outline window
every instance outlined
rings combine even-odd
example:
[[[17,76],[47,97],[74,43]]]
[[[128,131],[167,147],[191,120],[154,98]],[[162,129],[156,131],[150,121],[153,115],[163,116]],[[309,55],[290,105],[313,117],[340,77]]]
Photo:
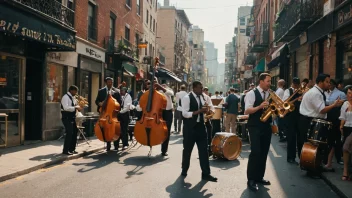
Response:
[[[130,41],[130,30],[126,25],[125,27],[125,39],[128,41]]]
[[[96,22],[96,9],[95,5],[94,5],[90,3],[88,5],[88,39],[96,40],[97,38],[96,31],[97,33]]]
[[[60,102],[61,100],[61,98],[64,92],[64,66],[59,65],[54,63],[48,63],[47,66],[47,80],[48,84],[47,88],[48,92],[47,97],[47,102]]]
[[[130,9],[132,7],[131,2],[131,0],[126,0],[126,4]]]
[[[136,4],[137,14],[140,15],[140,0],[137,0]]]
[[[146,57],[148,55],[148,51],[147,48],[148,47],[144,48],[145,54]],[[148,41],[144,41],[147,43],[148,43]]]
[[[138,58],[140,54],[140,49],[138,47],[139,39],[139,35],[137,32],[135,35],[135,46],[137,47],[136,49],[136,51],[137,49],[136,54]]]
[[[246,30],[244,29],[240,29],[240,33],[246,33]]]
[[[110,26],[109,33],[110,39],[113,39],[114,41],[115,33],[115,21],[116,17],[114,16],[110,16]]]
[[[150,14],[150,30],[152,30],[152,16]]]
[[[155,32],[155,18],[153,21],[153,32]]]
[[[242,26],[246,25],[246,22],[244,17],[241,17],[240,20],[240,25]]]
[[[149,11],[147,9],[146,16],[146,24],[148,24],[149,16]]]

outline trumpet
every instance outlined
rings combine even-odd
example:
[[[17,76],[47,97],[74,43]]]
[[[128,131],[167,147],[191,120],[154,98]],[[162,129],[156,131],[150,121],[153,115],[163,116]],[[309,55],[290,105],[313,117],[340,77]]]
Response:
[[[294,92],[293,93],[290,97],[285,100],[283,105],[285,109],[284,113],[283,111],[283,115],[284,117],[287,113],[292,112],[295,110],[294,102],[298,100],[300,98],[297,98],[291,101],[292,98],[297,94],[298,94],[302,95],[306,93],[309,89],[307,86],[307,84],[302,84],[300,88],[299,88]]]
[[[75,99],[76,99],[78,104],[81,108],[88,107],[88,105],[89,103],[87,99],[77,94],[76,96],[75,94]]]
[[[214,114],[215,113],[210,110],[210,107],[206,101],[205,104],[204,103],[203,108],[207,108],[207,111],[205,115],[204,116],[204,121],[206,122],[213,117]]]
[[[284,103],[281,99],[276,93],[271,90],[268,91],[270,95],[269,96],[266,100],[268,102],[271,98],[272,102],[269,105],[265,110],[261,116],[260,119],[262,122],[266,122],[272,115],[277,115],[281,117],[281,118],[284,117],[284,111],[289,109],[289,107],[285,107],[284,104]]]

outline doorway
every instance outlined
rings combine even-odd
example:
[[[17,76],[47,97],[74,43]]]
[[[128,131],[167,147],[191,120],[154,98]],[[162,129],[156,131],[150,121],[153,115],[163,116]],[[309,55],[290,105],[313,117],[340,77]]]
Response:
[[[31,59],[27,59],[26,66],[25,94],[25,119],[26,117],[25,126],[25,140],[42,140],[42,107],[43,95],[42,91],[43,79],[43,62]]]

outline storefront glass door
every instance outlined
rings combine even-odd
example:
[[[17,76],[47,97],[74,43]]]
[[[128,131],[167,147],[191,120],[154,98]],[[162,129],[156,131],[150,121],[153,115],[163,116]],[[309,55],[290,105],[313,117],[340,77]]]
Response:
[[[17,58],[0,53],[0,113],[6,113],[8,116],[8,131],[7,146],[13,146],[20,145],[23,139],[21,131],[22,127],[22,121],[21,117],[22,113],[22,95],[21,93],[23,89],[21,86],[21,76],[23,75],[23,71],[24,59]],[[5,140],[5,119],[0,118],[0,144],[3,144]]]

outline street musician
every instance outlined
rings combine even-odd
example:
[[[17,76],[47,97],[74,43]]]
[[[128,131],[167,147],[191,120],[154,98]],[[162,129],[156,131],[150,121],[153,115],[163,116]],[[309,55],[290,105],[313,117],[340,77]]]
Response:
[[[329,89],[330,85],[330,75],[326,74],[319,74],[316,79],[316,83],[313,88],[312,88],[307,92],[303,96],[299,111],[300,112],[299,125],[299,135],[297,141],[298,151],[298,155],[301,156],[302,148],[304,144],[307,140],[307,133],[310,127],[311,122],[313,118],[326,119],[327,117],[327,113],[336,107],[340,107],[343,103],[343,101],[339,99],[335,101],[330,105],[326,105],[326,96],[324,93],[325,90]],[[309,176],[316,177],[319,172],[318,170],[314,171],[308,171],[307,173]]]
[[[271,139],[271,117],[262,123],[261,119],[260,119],[263,113],[263,109],[269,106],[267,99],[269,96],[268,90],[270,89],[271,82],[271,78],[270,74],[266,73],[262,73],[259,77],[259,85],[254,89],[247,93],[245,100],[245,114],[250,116],[249,117],[247,125],[251,142],[251,152],[249,156],[247,171],[247,177],[248,181],[247,184],[249,189],[253,191],[258,191],[259,189],[257,184],[270,185],[270,181],[264,180],[263,178],[265,173],[267,157],[270,145]]]

